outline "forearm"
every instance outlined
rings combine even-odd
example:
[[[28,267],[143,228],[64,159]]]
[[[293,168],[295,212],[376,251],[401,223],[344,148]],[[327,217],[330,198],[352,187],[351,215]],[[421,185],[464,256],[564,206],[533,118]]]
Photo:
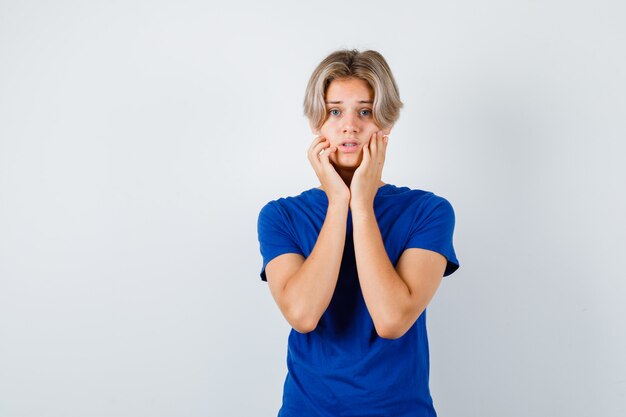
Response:
[[[292,314],[301,325],[301,327],[312,331],[317,325],[321,317],[330,303],[336,286],[345,244],[347,216],[349,204],[345,203],[330,203],[327,210],[326,217],[313,250],[297,272],[289,279],[284,290],[288,299],[292,301]]]
[[[373,208],[369,208],[352,210],[355,256],[359,281],[366,305],[379,335],[385,337],[393,332],[398,323],[402,323],[405,314],[410,300],[410,292],[409,288],[396,271],[390,260],[385,248],[375,216]]]

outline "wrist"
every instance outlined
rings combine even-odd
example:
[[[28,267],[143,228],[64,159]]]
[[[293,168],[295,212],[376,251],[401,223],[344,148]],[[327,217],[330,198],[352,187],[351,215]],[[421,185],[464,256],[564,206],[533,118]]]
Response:
[[[350,202],[350,208],[354,219],[354,216],[365,216],[374,215],[373,203],[357,202]]]
[[[328,209],[331,210],[344,210],[347,212],[350,206],[350,199],[336,198],[334,199],[329,199]]]

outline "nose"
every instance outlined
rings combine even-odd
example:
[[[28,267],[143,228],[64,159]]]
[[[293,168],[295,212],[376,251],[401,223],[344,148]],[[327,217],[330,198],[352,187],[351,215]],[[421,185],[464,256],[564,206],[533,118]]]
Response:
[[[359,130],[359,124],[358,117],[350,113],[343,117],[342,133],[344,134],[357,133]]]

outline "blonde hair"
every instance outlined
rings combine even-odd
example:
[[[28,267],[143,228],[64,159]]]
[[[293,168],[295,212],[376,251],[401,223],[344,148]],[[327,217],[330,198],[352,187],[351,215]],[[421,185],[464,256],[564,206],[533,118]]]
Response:
[[[304,114],[308,119],[311,126],[316,129],[320,129],[328,117],[326,109],[325,100],[327,89],[331,82],[336,79],[357,78],[366,81],[374,93],[373,106],[372,112],[375,123],[383,129],[390,128],[398,120],[400,110],[403,106],[396,83],[390,68],[382,55],[376,51],[368,50],[361,52],[355,49],[350,50],[346,49],[333,52],[320,62],[312,74],[307,85],[303,104]]]

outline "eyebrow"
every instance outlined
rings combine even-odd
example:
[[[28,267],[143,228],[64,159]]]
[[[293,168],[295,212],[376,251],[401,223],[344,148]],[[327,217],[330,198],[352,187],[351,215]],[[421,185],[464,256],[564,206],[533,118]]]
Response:
[[[344,102],[342,101],[326,101],[326,104],[341,104]],[[367,103],[371,104],[374,102],[370,100],[361,100],[357,102],[360,103]]]

